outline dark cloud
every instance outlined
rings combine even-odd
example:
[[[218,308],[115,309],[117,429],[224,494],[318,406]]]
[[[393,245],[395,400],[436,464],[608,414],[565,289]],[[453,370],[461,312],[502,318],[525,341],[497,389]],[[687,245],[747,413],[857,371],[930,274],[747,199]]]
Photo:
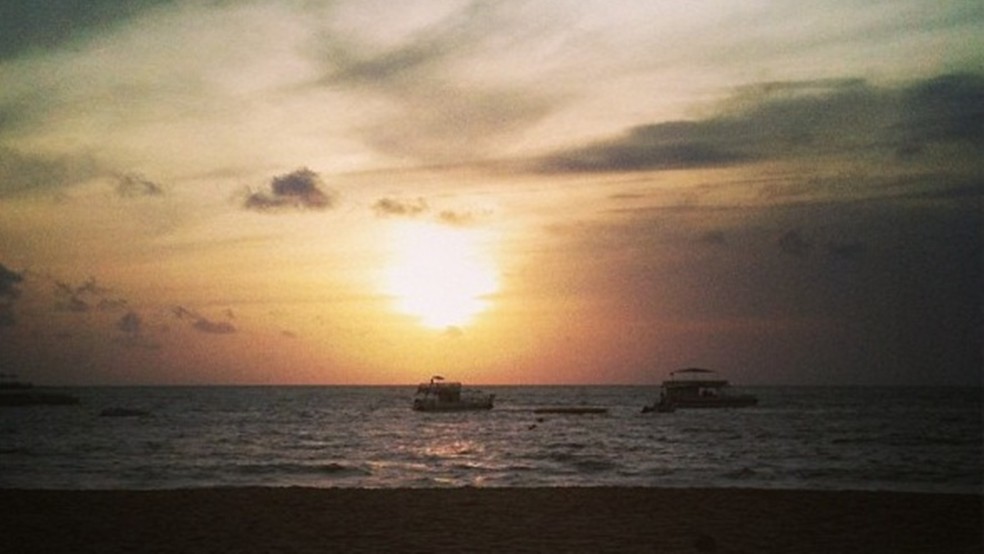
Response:
[[[85,294],[102,295],[111,292],[111,290],[98,284],[95,278],[90,276],[88,280],[77,286],[75,289],[75,294]]]
[[[75,184],[96,176],[100,173],[96,163],[91,158],[66,156],[58,157],[49,157],[32,154],[27,154],[11,148],[0,146],[0,197],[48,191]]]
[[[415,217],[427,211],[428,207],[427,203],[421,198],[417,198],[413,200],[404,200],[392,198],[382,198],[373,205],[373,209],[376,214],[382,216]]]
[[[335,193],[322,191],[323,184],[318,174],[307,168],[301,168],[291,173],[275,177],[271,182],[269,193],[265,191],[249,193],[243,206],[248,209],[263,211],[286,209],[308,209],[321,210],[330,208],[334,206],[336,199]]]
[[[916,84],[904,91],[902,103],[904,112],[907,116],[903,122],[901,130],[906,140],[905,145],[920,145],[927,142],[940,141],[964,141],[979,146],[984,144],[984,75],[964,74],[945,75]]]
[[[101,311],[113,311],[124,308],[128,303],[125,299],[111,296],[112,290],[99,284],[93,276],[79,285],[75,285],[55,279],[53,284],[56,297],[56,308],[60,310],[82,313],[87,312],[95,308]]]
[[[229,334],[234,333],[238,330],[229,321],[218,321],[209,319],[194,311],[182,306],[177,306],[172,309],[173,316],[183,320],[188,319],[192,321],[191,327],[200,332],[210,334]],[[231,312],[227,311],[227,315],[231,316]]]
[[[13,299],[19,296],[20,292],[17,285],[23,281],[23,275],[12,270],[0,263],[0,298]]]
[[[917,158],[929,144],[958,144],[980,146],[984,141],[984,78],[974,74],[943,75],[899,88],[879,88],[860,80],[817,81],[763,84],[739,89],[717,116],[702,120],[669,122],[634,127],[619,137],[556,153],[538,161],[540,171],[557,172],[607,172],[710,167],[759,161],[803,158],[832,155],[855,156],[873,154]]]
[[[751,156],[731,148],[726,144],[716,144],[718,132],[716,124],[704,124],[681,122],[640,126],[632,129],[623,137],[552,156],[543,161],[541,169],[548,171],[567,172],[596,172],[652,170],[726,165],[749,160]]]
[[[21,294],[18,284],[23,281],[23,275],[9,269],[0,262],[0,327],[11,326],[16,323],[13,310],[14,302]]]
[[[125,198],[144,197],[148,196],[153,197],[164,195],[164,188],[159,184],[150,180],[143,176],[138,174],[125,174],[118,176],[115,190],[118,195]]]
[[[88,302],[77,296],[69,296],[57,304],[57,308],[67,311],[82,313],[90,311],[91,307]]]
[[[129,311],[118,320],[117,327],[120,331],[130,335],[135,335],[140,333],[142,329],[142,321],[137,312]]]
[[[236,328],[231,323],[224,321],[214,321],[203,318],[194,321],[193,328],[202,332],[212,334],[228,334],[236,332]]]
[[[116,325],[117,329],[123,333],[123,336],[116,339],[117,343],[129,348],[140,348],[150,350],[156,350],[160,348],[160,344],[146,336],[144,332],[145,327],[141,318],[136,312],[129,311],[120,318]]]
[[[116,0],[47,0],[43,3],[26,0],[11,0],[0,3],[0,61],[33,51],[40,51],[55,48],[71,42],[83,39],[93,33],[101,33],[156,6],[168,4],[173,0],[130,0],[123,2]]]

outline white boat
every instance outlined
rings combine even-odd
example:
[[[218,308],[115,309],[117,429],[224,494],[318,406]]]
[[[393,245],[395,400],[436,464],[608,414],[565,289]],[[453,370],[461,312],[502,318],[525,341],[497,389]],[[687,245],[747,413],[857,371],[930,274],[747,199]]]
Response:
[[[671,412],[679,408],[714,408],[743,407],[756,405],[758,400],[755,396],[747,394],[733,394],[728,391],[730,384],[727,380],[717,377],[713,370],[697,368],[686,368],[670,372],[670,379],[663,381],[659,401],[652,406],[645,406],[643,412]]]
[[[495,395],[472,390],[463,389],[461,382],[445,382],[441,376],[433,376],[428,383],[421,383],[418,387],[413,403],[413,410],[429,412],[452,411],[487,410],[492,409]]]

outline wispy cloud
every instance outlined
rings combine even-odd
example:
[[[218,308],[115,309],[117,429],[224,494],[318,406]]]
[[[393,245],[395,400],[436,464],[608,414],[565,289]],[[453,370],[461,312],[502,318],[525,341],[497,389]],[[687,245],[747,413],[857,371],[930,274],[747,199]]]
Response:
[[[463,227],[476,224],[483,217],[487,217],[490,213],[466,210],[443,209],[436,213],[423,198],[405,199],[386,197],[379,200],[373,204],[372,208],[375,214],[379,217],[421,218],[426,217],[442,225]]]
[[[457,226],[469,226],[477,223],[480,219],[489,215],[489,212],[479,212],[467,210],[443,210],[437,214],[437,221],[446,225]]]
[[[497,141],[536,123],[556,107],[557,98],[538,89],[496,82],[463,82],[458,74],[469,59],[488,57],[489,46],[500,40],[504,28],[521,35],[520,22],[504,7],[485,2],[470,2],[463,7],[409,35],[396,44],[381,49],[352,38],[344,39],[334,34],[323,45],[325,70],[321,86],[357,91],[383,99],[397,109],[363,128],[364,141],[386,155],[432,163],[458,161],[464,156],[484,156]]]

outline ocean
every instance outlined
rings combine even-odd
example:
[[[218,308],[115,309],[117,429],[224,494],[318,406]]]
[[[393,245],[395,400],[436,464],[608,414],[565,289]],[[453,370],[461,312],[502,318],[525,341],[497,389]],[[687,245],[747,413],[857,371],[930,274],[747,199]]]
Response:
[[[89,387],[61,389],[81,398],[76,406],[0,407],[0,488],[63,489],[158,489],[242,486],[391,487],[525,487],[582,486],[725,487],[973,493],[982,495],[982,392],[980,388],[752,387],[741,390],[759,396],[759,406],[738,409],[678,410],[673,413],[640,413],[659,396],[655,386],[505,386],[481,388],[497,395],[493,411],[421,414],[410,409],[415,387],[310,387]],[[532,409],[547,406],[590,406],[607,408],[607,414],[536,414]],[[132,417],[105,417],[100,412],[116,407],[144,412]]]

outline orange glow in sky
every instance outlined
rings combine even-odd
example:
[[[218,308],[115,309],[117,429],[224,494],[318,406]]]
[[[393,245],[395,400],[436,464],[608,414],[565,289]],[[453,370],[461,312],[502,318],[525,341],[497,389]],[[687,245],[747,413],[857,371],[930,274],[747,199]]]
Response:
[[[979,0],[782,2],[680,1],[382,2],[369,0],[192,2],[100,0],[92,10],[87,3],[10,0],[0,23],[0,370],[40,384],[414,383],[436,373],[470,383],[658,383],[670,370],[693,366],[717,369],[739,383],[872,384],[979,384],[982,350],[980,281],[984,68],[984,14]]]

